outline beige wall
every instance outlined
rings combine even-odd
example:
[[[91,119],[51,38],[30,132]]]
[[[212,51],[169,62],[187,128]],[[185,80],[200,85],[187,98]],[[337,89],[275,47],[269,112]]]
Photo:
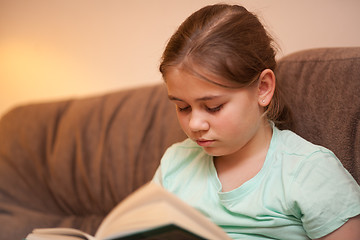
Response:
[[[159,58],[167,40],[179,24],[191,13],[204,5],[219,2],[210,0],[30,0],[0,0],[0,116],[8,109],[19,104],[79,96],[99,94],[109,91],[136,86],[161,82],[161,77],[157,71]],[[360,46],[360,33],[358,25],[360,21],[360,0],[245,0],[243,1],[222,1],[242,4],[262,17],[270,31],[274,34],[283,51],[281,55],[307,48],[334,46]]]

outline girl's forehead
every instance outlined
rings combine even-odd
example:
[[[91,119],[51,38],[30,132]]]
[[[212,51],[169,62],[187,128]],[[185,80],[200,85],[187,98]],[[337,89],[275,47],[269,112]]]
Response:
[[[174,69],[171,71],[167,72],[166,79],[166,83],[168,94],[170,99],[193,99],[191,100],[199,99],[203,100],[214,99],[225,96],[229,96],[238,92],[242,90],[239,88],[226,88],[215,83],[211,81],[208,81],[202,78],[190,73],[186,71],[182,71],[178,69]]]
[[[212,79],[214,79],[213,77],[198,71],[194,70],[185,69],[185,68],[172,67],[167,72],[165,76],[165,80],[167,84],[167,85],[174,86],[174,85],[181,86],[181,85],[188,86],[192,86],[205,87],[209,86],[214,85],[213,87],[217,86]]]
[[[213,85],[223,88],[231,89],[232,88],[239,88],[239,84],[232,81],[228,80],[221,76],[216,75],[205,69],[199,66],[189,67],[185,65],[181,65],[179,66],[169,67],[164,76],[165,82],[166,82],[173,78],[183,79],[185,81],[189,79],[194,80],[199,80],[204,81]]]

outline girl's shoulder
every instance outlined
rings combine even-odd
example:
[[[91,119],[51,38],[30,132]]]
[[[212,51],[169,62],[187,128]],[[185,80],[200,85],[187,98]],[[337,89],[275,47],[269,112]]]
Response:
[[[187,138],[181,142],[174,143],[170,148],[170,149],[173,148],[192,148],[197,149],[201,148],[201,147],[197,145],[194,141],[189,138]]]
[[[337,172],[340,177],[347,175],[346,171],[341,162],[332,151],[322,146],[311,143],[295,133],[288,130],[279,130],[275,128],[273,136],[273,142],[270,147],[271,155],[271,160],[277,167],[280,163],[282,169],[286,172],[290,182],[303,175],[305,176],[317,178],[318,174],[312,175],[308,173],[323,172],[323,171],[330,172]]]
[[[192,140],[188,138],[181,142],[176,143],[169,147],[166,151],[162,158],[161,163],[162,165],[167,164],[171,164],[173,167],[179,164],[184,165],[185,163],[185,165],[189,162],[195,162],[196,160],[205,159],[203,158],[209,159],[211,158],[202,148],[193,141]]]
[[[273,137],[276,142],[275,146],[277,151],[279,151],[284,154],[287,155],[309,158],[312,156],[325,154],[326,155],[330,155],[336,158],[335,154],[329,149],[323,146],[312,143],[290,130],[280,130],[274,127],[274,132]]]
[[[318,238],[331,232],[338,228],[348,219],[359,214],[360,210],[360,190],[359,186],[332,151],[324,147],[312,143],[308,141],[291,131],[285,130],[277,130],[277,149],[275,157],[282,168],[279,174],[285,174],[280,178],[283,179],[282,185],[286,189],[287,207],[291,210],[293,215],[300,218],[307,233],[312,238]]]
[[[177,154],[183,155],[181,154],[198,153],[203,152],[203,149],[192,140],[189,137],[181,142],[179,142],[175,143],[168,148],[165,153],[164,156],[171,154]]]

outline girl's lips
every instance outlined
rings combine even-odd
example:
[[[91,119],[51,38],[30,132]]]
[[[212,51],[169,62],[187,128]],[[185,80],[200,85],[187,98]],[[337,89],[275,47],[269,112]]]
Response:
[[[215,140],[196,140],[196,142],[199,146],[206,147],[210,146],[214,141]]]

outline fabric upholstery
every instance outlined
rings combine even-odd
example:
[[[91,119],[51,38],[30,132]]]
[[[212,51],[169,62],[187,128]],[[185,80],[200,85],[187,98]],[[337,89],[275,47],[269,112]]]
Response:
[[[103,218],[116,204],[133,191],[151,179],[166,148],[172,144],[185,138],[176,119],[174,108],[167,98],[164,85],[156,85],[108,93],[98,96],[19,106],[4,115],[0,121],[0,240],[17,239],[24,238],[34,227],[74,227],[93,234]],[[277,76],[284,86],[284,92],[293,113],[294,131],[311,141],[325,146],[333,150],[352,174],[359,182],[360,172],[360,128],[359,124],[360,112],[360,48],[334,48],[302,51],[282,58],[278,65]]]
[[[283,58],[279,63],[277,73],[278,81],[282,84],[284,93],[290,106],[293,118],[294,131],[306,139],[316,144],[322,145],[330,149],[336,154],[343,164],[360,184],[360,47],[353,47],[351,48],[327,48],[306,50],[292,54]]]
[[[119,202],[130,193],[151,179],[166,148],[171,144],[185,138],[177,122],[173,105],[167,99],[164,85],[159,85],[107,94],[102,96],[17,107],[1,119],[0,130],[0,239],[20,239],[36,227],[74,227],[93,234],[104,216]]]

